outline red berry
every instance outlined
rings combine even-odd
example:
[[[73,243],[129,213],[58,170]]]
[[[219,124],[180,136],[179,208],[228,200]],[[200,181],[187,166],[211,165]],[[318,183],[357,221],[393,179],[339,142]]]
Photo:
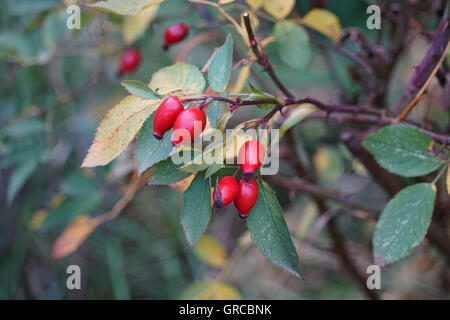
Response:
[[[259,189],[258,184],[255,179],[250,180],[246,180],[244,177],[239,180],[239,187],[237,196],[234,200],[234,204],[239,213],[241,218],[246,218],[249,214],[251,210],[254,206],[257,200]]]
[[[225,206],[229,204],[234,200],[238,193],[239,185],[235,178],[231,176],[225,176],[219,180],[214,188],[213,194],[214,206],[219,208]]]
[[[193,105],[184,110],[180,112],[176,119],[173,127],[174,129],[172,137],[172,144],[176,146],[181,143],[189,140],[191,141],[198,137],[204,129],[206,125],[206,115],[197,105]]]
[[[163,137],[164,133],[171,129],[173,126],[177,117],[184,109],[178,97],[174,96],[171,96],[164,100],[155,112],[153,120],[153,134],[155,138],[160,139]]]
[[[136,49],[130,49],[125,52],[122,56],[120,62],[119,74],[124,74],[133,72],[140,64],[142,60],[141,56],[138,50]]]
[[[251,140],[244,143],[241,147],[239,151],[238,158],[239,163],[244,176],[252,175],[258,169],[262,163],[264,159],[264,147],[259,141],[255,140]]]
[[[168,27],[165,32],[164,37],[164,48],[168,48],[169,45],[182,41],[187,35],[189,30],[188,26],[182,23],[177,23]]]

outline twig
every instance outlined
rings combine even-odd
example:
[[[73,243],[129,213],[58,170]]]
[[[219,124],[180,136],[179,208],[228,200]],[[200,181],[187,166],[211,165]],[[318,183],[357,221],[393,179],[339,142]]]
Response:
[[[417,69],[406,88],[392,110],[394,114],[401,114],[399,118],[401,120],[405,118],[415,105],[415,101],[416,97],[420,97],[429,84],[431,79],[437,72],[449,47],[450,33],[450,19],[445,18],[441,23],[434,35],[427,52],[424,58]]]
[[[289,90],[284,86],[276,75],[263,49],[259,47],[252,29],[250,21],[250,16],[248,12],[245,12],[243,15],[244,22],[250,44],[250,47],[257,58],[260,65],[264,68],[271,78],[274,83],[282,92],[286,97],[293,97]]]

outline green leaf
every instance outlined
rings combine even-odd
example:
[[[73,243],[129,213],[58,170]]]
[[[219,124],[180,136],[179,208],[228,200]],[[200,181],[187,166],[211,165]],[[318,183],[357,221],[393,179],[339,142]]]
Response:
[[[385,265],[399,260],[409,255],[413,248],[419,245],[425,236],[431,221],[436,193],[435,187],[427,183],[420,183],[408,187],[400,191],[387,205],[383,211],[377,223],[373,240],[373,246],[375,261],[378,265]]]
[[[213,128],[217,128],[217,127],[227,110],[225,103],[218,101],[214,101],[208,106],[207,116],[210,123]]]
[[[181,62],[161,69],[154,73],[148,86],[155,92],[162,94],[166,94],[177,91],[181,91],[185,93],[202,93],[205,87],[205,80],[198,67],[185,63]]]
[[[149,100],[158,99],[162,98],[162,96],[158,94],[157,94],[144,83],[140,81],[134,80],[123,80],[121,83],[130,94],[141,98]]]
[[[37,167],[37,162],[34,160],[31,160],[19,165],[13,172],[9,181],[7,193],[7,202],[9,205],[13,201],[17,194],[31,175]]]
[[[387,170],[393,173],[407,177],[411,177],[422,176],[435,170],[444,163],[443,161],[435,157],[427,151],[432,142],[432,138],[427,134],[415,128],[409,126],[398,124],[385,126],[377,132],[369,135],[365,138],[363,145],[375,158],[380,165]]]
[[[282,61],[289,66],[296,69],[303,69],[308,63],[311,56],[311,52],[308,34],[306,32],[304,28],[292,21],[287,20],[285,21],[280,21],[275,25],[274,34],[278,44],[278,53]]]
[[[230,77],[230,73],[232,65],[233,41],[231,35],[229,34],[226,39],[224,45],[219,48],[216,52],[209,66],[208,71],[208,81],[214,91],[218,92],[223,92],[227,85]]]
[[[139,174],[143,172],[155,164],[169,157],[174,147],[171,142],[172,130],[166,132],[161,140],[156,139],[153,135],[153,120],[154,114],[152,114],[144,123],[139,134],[137,145],[137,154],[136,154],[138,165],[138,170]]]
[[[277,101],[283,105],[284,101],[276,97],[257,88],[250,83],[249,82],[249,86],[253,94],[250,98],[250,100],[270,99],[272,99]],[[259,109],[266,110],[271,109],[276,106],[276,104],[270,103],[266,104],[258,105]]]
[[[64,37],[68,31],[66,24],[67,19],[67,15],[65,11],[60,11],[58,12],[54,12],[49,14],[46,18],[42,28],[42,37],[43,41],[48,49],[52,51],[56,50],[58,44]]]
[[[134,16],[138,14],[143,9],[153,5],[157,5],[165,0],[129,0],[125,1],[121,0],[107,0],[105,1],[99,1],[95,3],[91,4],[86,4],[86,6],[102,11],[110,13],[115,13],[121,15],[129,15]]]
[[[26,15],[37,14],[51,9],[57,6],[59,1],[57,0],[15,0],[13,1],[9,1],[7,4],[9,8],[9,13],[12,15]]]
[[[3,133],[8,136],[15,138],[21,138],[32,135],[38,135],[45,131],[45,124],[42,120],[35,118],[28,118],[26,119],[20,120],[11,124],[4,128]]]
[[[266,258],[278,266],[296,276],[300,277],[299,260],[281,208],[273,191],[268,184],[263,181],[259,185],[259,190],[258,199],[255,205],[251,211],[247,219],[247,225],[253,241]]]
[[[183,204],[181,216],[181,221],[185,235],[190,246],[193,247],[203,234],[206,229],[211,216],[211,194],[209,181],[204,179],[205,172],[199,172],[183,195]]]
[[[175,183],[180,181],[186,178],[193,173],[185,172],[178,169],[182,164],[177,165],[173,163],[172,158],[168,158],[156,164],[153,169],[152,173],[149,180],[149,184],[154,185],[165,185]]]
[[[17,61],[23,64],[27,65],[33,63],[35,58],[35,49],[31,40],[27,37],[22,34],[24,33],[10,31],[0,32],[0,59],[7,58],[13,61]]]

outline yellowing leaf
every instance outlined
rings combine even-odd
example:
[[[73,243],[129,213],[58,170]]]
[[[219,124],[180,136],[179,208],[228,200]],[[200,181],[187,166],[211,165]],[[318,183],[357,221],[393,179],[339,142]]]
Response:
[[[314,154],[313,159],[315,166],[319,169],[317,170],[323,171],[327,169],[330,165],[331,159],[330,161],[330,156],[327,148],[323,147],[317,150]]]
[[[234,0],[219,0],[219,4],[228,4],[234,2]]]
[[[255,10],[260,8],[264,2],[266,0],[245,0],[248,5],[252,8],[255,9]]]
[[[96,219],[92,219],[87,215],[81,215],[76,218],[63,232],[54,242],[52,255],[54,259],[59,259],[64,257],[75,251],[84,241],[95,229],[99,225],[99,221]]]
[[[250,74],[250,64],[247,64],[243,66],[240,71],[237,79],[230,91],[232,92],[230,93],[240,93],[244,87],[248,78],[249,78]]]
[[[184,191],[188,188],[195,176],[195,174],[192,174],[192,175],[176,183],[168,185],[170,186],[170,187],[179,193],[184,193]]]
[[[115,106],[109,110],[97,129],[94,140],[81,166],[84,167],[92,167],[106,165],[124,151],[140,129],[144,121],[149,117],[162,100],[146,100],[133,96],[128,96]]]
[[[295,4],[295,0],[265,0],[263,6],[264,10],[268,13],[274,17],[278,19],[283,19],[287,17],[291,12]]]
[[[53,209],[59,206],[66,198],[63,193],[56,193],[52,198],[49,205],[50,208]]]
[[[161,69],[154,73],[150,82],[149,87],[158,94],[165,94],[176,91],[182,91],[185,93],[202,93],[205,87],[205,80],[198,67],[185,63],[181,62]]]
[[[240,300],[244,298],[242,296],[236,288],[232,286],[218,281],[208,280],[203,280],[194,283],[189,286],[181,295],[180,299],[185,300]]]
[[[318,215],[318,211],[316,206],[314,202],[309,202],[305,209],[304,209],[299,223],[297,226],[296,231],[295,233],[297,238],[302,239],[307,235],[313,225],[314,221],[317,219]]]
[[[226,255],[224,249],[220,243],[216,239],[209,235],[204,234],[197,243],[194,248],[194,252],[201,260],[205,262],[209,265],[213,267],[221,267],[225,265],[227,260]]]
[[[30,221],[28,225],[31,230],[39,230],[45,220],[48,215],[48,213],[47,209],[43,208],[35,212],[35,213]]]
[[[115,13],[121,15],[127,15],[134,16],[138,14],[142,10],[148,7],[159,4],[165,0],[126,0],[128,1],[120,0],[107,0],[105,1],[99,1],[95,3],[90,4],[86,4],[88,7],[102,11],[110,13]]]
[[[447,170],[446,182],[447,190],[448,194],[450,194],[450,165],[448,165]]]
[[[143,10],[138,14],[134,17],[130,16],[125,17],[122,24],[122,32],[124,40],[126,44],[130,44],[142,36],[156,16],[159,6],[155,5],[156,6],[151,6]]]
[[[304,24],[332,39],[334,42],[338,42],[340,38],[341,31],[341,27],[339,19],[335,14],[327,10],[323,9],[314,8],[306,14],[302,20],[303,24]]]

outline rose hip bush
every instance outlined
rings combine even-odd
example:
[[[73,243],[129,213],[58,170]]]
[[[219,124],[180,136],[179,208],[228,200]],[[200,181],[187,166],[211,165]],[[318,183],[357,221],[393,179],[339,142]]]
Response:
[[[366,267],[374,264],[386,269],[409,257],[422,254],[427,268],[438,268],[434,254],[444,261],[450,257],[448,226],[450,176],[448,164],[450,90],[449,55],[450,25],[446,1],[394,3],[379,4],[381,29],[369,30],[365,22],[369,15],[364,10],[355,16],[329,1],[264,0],[260,1],[184,1],[176,15],[168,1],[139,0],[128,3],[109,0],[82,3],[82,28],[93,28],[83,39],[83,31],[56,32],[65,18],[59,7],[42,7],[28,27],[42,34],[44,48],[34,46],[12,32],[0,32],[0,58],[5,59],[14,76],[18,65],[34,68],[48,68],[53,95],[45,100],[39,97],[37,87],[23,99],[36,102],[16,119],[2,123],[2,167],[9,177],[5,194],[8,208],[20,208],[18,201],[32,186],[40,167],[47,168],[48,179],[56,181],[49,190],[59,190],[41,211],[35,212],[29,223],[33,230],[50,230],[58,234],[51,249],[52,259],[68,259],[82,249],[83,242],[126,214],[140,192],[167,186],[177,191],[182,202],[178,219],[187,242],[199,258],[213,268],[225,268],[227,255],[223,246],[207,233],[226,217],[242,230],[238,236],[229,228],[226,239],[234,239],[230,250],[241,254],[253,243],[263,256],[283,271],[283,276],[308,279],[314,269],[303,267],[303,248],[307,245],[332,256],[361,292],[371,299],[380,298],[380,292],[366,286]],[[74,104],[80,96],[86,96],[105,79],[126,89],[127,95],[102,108],[103,117],[94,134],[89,136],[91,143],[64,150],[67,140],[62,123],[69,118],[57,106]],[[65,47],[76,48],[75,34],[81,43],[100,41],[97,61],[91,64],[89,78],[74,66],[68,71],[61,71]],[[194,283],[181,297],[196,297],[237,298],[241,294],[223,281],[223,271],[201,283]],[[112,168],[119,168],[124,186],[118,201],[102,204],[95,187],[116,174]],[[108,261],[122,261],[116,247],[107,247]],[[69,164],[73,171],[59,184],[56,173]],[[266,175],[265,170],[275,159],[279,160],[278,172]],[[350,8],[366,8],[366,2],[350,1]],[[66,209],[56,219],[54,211],[64,205]],[[298,210],[299,197],[309,204]],[[59,131],[60,142],[55,141],[54,131]],[[145,205],[152,210],[152,200]],[[26,10],[17,5],[13,10]]]

